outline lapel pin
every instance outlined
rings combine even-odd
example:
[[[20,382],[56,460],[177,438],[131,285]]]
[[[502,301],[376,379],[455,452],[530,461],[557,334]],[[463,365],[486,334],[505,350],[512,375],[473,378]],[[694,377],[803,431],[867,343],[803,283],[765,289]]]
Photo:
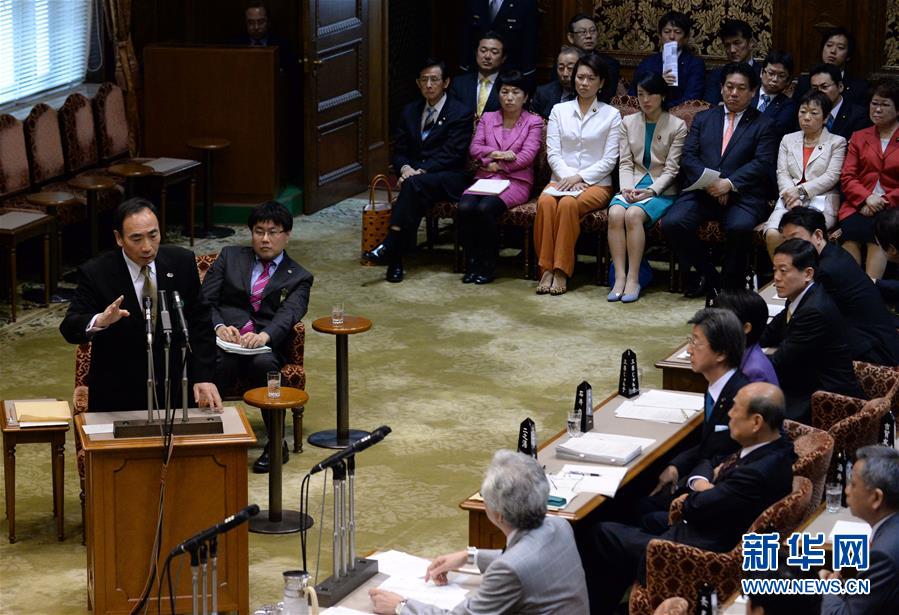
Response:
[[[175,275],[171,272],[167,272],[169,273],[166,273],[166,277],[171,278],[175,277],[173,276]]]
[[[288,269],[287,272],[288,274],[292,274],[294,272],[290,269]]]

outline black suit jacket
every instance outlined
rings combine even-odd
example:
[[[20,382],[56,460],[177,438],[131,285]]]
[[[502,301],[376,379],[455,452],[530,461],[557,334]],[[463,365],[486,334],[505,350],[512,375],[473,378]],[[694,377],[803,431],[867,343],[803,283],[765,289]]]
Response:
[[[741,388],[750,382],[741,371],[737,370],[726,383],[716,402],[709,420],[703,422],[701,438],[698,444],[678,454],[671,462],[678,470],[679,476],[683,479],[687,479],[697,465],[705,461],[710,461],[714,466],[721,459],[738,450],[739,446],[730,436],[728,427],[729,421],[728,413],[732,407],[734,397]]]
[[[477,97],[480,75],[477,71],[460,75],[452,79],[448,92],[450,96],[454,98],[464,106],[470,115],[475,116],[477,109]],[[500,84],[498,78],[494,82],[487,99],[483,112],[488,112],[500,110],[499,94]]]
[[[702,99],[706,101],[714,106],[722,102],[721,89],[721,74],[724,66],[720,66],[708,72],[705,81],[705,91]],[[754,61],[751,65],[757,76],[760,76],[761,70],[761,61]]]
[[[562,102],[563,88],[557,79],[552,82],[539,86],[531,99],[531,110],[545,119],[548,119],[554,105]],[[577,95],[571,93],[572,98]]]
[[[313,275],[289,257],[285,251],[284,256],[264,290],[259,310],[254,312],[250,303],[250,279],[256,256],[251,247],[228,246],[223,249],[205,277],[202,286],[202,292],[211,309],[212,327],[222,324],[240,329],[250,319],[254,321],[256,333],[266,332],[270,338],[270,346],[284,357],[288,350],[284,345],[289,341],[292,328],[306,314]]]
[[[848,141],[854,132],[871,126],[870,118],[866,107],[859,106],[845,98],[841,106],[830,131],[832,133],[843,137]]]
[[[725,152],[721,154],[725,117],[725,106],[718,106],[696,115],[684,146],[681,161],[680,176],[685,187],[695,182],[706,168],[720,171],[722,178],[730,179],[735,189],[728,201],[728,206],[740,206],[755,212],[760,218],[769,211],[768,202],[776,195],[774,178],[779,144],[779,139],[771,121],[750,106],[745,111],[736,127]]]
[[[61,333],[68,342],[76,344],[92,342],[90,371],[88,377],[90,411],[102,411],[146,409],[146,338],[143,314],[122,252],[117,250],[99,255],[80,266],[78,287],[60,326]],[[190,382],[214,382],[216,352],[208,305],[202,297],[195,257],[192,252],[175,246],[161,245],[155,259],[157,290],[167,290],[171,302],[171,291],[177,290],[183,299],[185,316],[188,322],[192,352],[188,364]],[[101,312],[120,295],[125,296],[121,307],[131,312],[129,316],[90,336],[85,331],[93,316]],[[164,364],[161,320],[157,317],[154,350],[158,405],[163,405]],[[172,314],[173,323],[171,369],[172,383],[180,382],[180,351],[182,339],[176,316]],[[180,385],[172,387],[173,408],[181,404]]]
[[[468,148],[473,134],[473,114],[462,104],[447,94],[447,99],[426,140],[421,140],[421,119],[426,104],[423,98],[408,104],[403,109],[394,137],[394,149],[392,162],[396,173],[399,173],[403,166],[407,164],[416,169],[421,168],[428,172],[443,171],[456,171],[465,172],[468,164]]]
[[[495,31],[503,37],[506,56],[505,67],[519,70],[526,76],[530,76],[534,73],[537,59],[538,15],[536,0],[505,0],[495,18],[491,21],[488,0],[468,0],[465,9],[465,22],[460,39],[460,67],[463,71],[476,69],[475,51],[481,35],[489,31]]]
[[[880,293],[870,279],[847,251],[829,242],[822,251],[819,266],[815,273],[815,280],[821,283],[836,305],[849,328],[848,341],[852,359],[887,365],[899,365],[899,334]]]
[[[777,351],[770,357],[787,400],[787,418],[808,423],[810,418],[810,396],[819,390],[849,395],[855,397],[864,397],[854,376],[847,336],[847,326],[838,309],[822,284],[814,283],[796,307],[789,323],[786,322],[787,308],[780,312],[768,325],[763,333],[760,342],[763,347],[776,347]]]
[[[773,121],[779,141],[784,135],[798,130],[798,105],[794,100],[782,93],[777,95],[771,100],[762,115]],[[758,108],[758,103],[761,92],[761,88],[759,88],[751,103],[751,107]]]
[[[853,77],[848,75],[844,75],[843,80],[844,89],[843,94],[844,98],[863,108],[867,108],[869,100],[868,92],[869,90],[869,84],[866,80]],[[798,102],[801,97],[810,89],[810,76],[807,74],[802,74],[799,78],[794,94],[794,99]]]
[[[723,552],[730,550],[740,541],[741,536],[764,510],[791,492],[793,475],[792,465],[796,458],[792,441],[783,436],[755,450],[736,462],[730,469],[722,471],[713,482],[714,488],[701,492],[693,492],[684,500],[683,519],[660,537],[710,551]],[[707,461],[697,469],[697,474],[712,480],[714,468],[711,462]]]

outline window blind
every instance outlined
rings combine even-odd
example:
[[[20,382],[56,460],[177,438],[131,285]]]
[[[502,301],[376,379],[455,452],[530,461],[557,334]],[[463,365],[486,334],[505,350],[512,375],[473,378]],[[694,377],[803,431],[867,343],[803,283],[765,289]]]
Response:
[[[82,82],[85,76],[89,50],[92,4],[91,0],[0,0],[0,104],[16,101],[53,88]]]

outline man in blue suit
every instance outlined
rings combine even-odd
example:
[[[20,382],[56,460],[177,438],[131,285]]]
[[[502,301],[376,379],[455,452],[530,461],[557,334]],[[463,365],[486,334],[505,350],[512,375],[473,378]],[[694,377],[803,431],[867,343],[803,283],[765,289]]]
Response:
[[[683,150],[680,172],[684,187],[690,187],[708,169],[720,173],[720,177],[704,188],[682,193],[662,219],[662,229],[680,260],[683,271],[688,272],[692,266],[699,275],[684,289],[687,297],[706,296],[713,288],[742,288],[753,230],[769,213],[769,200],[776,196],[774,178],[779,142],[773,123],[750,105],[758,85],[758,78],[752,68],[745,64],[735,63],[724,66],[721,83],[724,105],[699,113],[695,118]],[[723,266],[724,284],[706,250],[696,237],[698,226],[708,220],[719,220],[727,236]]]
[[[899,595],[899,513],[899,451],[883,446],[864,446],[857,451],[857,460],[852,469],[851,481],[846,488],[846,497],[851,513],[871,525],[872,531],[869,549],[869,565],[867,570],[858,572],[858,579],[870,581],[870,593],[854,595],[827,594],[823,597],[821,615],[846,615],[850,614],[881,615],[895,613]],[[821,578],[840,578],[840,573],[821,570]]]
[[[677,11],[668,11],[659,21],[658,27],[660,51],[644,59],[636,68],[629,92],[633,96],[637,96],[636,84],[642,74],[649,72],[661,74],[669,85],[665,101],[669,108],[689,100],[698,100],[702,98],[705,80],[705,65],[702,59],[692,54],[689,48],[689,43],[692,21],[688,16]],[[662,47],[669,42],[677,42],[678,63],[677,85],[675,85],[675,76],[671,71],[663,72]]]
[[[404,276],[402,256],[415,247],[418,227],[424,214],[435,202],[445,200],[458,201],[471,179],[467,171],[469,144],[472,136],[473,116],[464,104],[448,96],[446,91],[450,84],[445,65],[441,60],[430,58],[425,61],[416,81],[424,99],[407,104],[403,109],[394,138],[393,168],[399,176],[400,193],[393,206],[388,236],[383,244],[363,254],[363,258],[375,264],[388,264],[386,279],[390,282],[401,282]]]
[[[499,71],[506,59],[505,46],[504,41],[497,32],[485,32],[478,42],[476,53],[476,70],[471,72],[460,75],[453,79],[448,91],[449,96],[454,98],[465,106],[469,113],[479,118],[484,112],[498,111],[500,107],[499,98],[499,91],[500,87],[497,83]]]
[[[754,61],[752,56],[754,49],[754,33],[752,27],[746,22],[742,20],[726,19],[719,30],[719,36],[725,53],[726,63],[739,62],[744,62],[748,64],[759,74],[761,69],[761,64]],[[723,67],[718,67],[709,72],[705,80],[705,93],[702,98],[713,105],[721,104],[722,100],[720,85],[721,74]]]
[[[794,64],[792,57],[789,53],[777,50],[770,51],[761,63],[762,69],[760,75],[761,85],[751,105],[773,122],[777,131],[778,141],[786,134],[798,130],[798,105],[794,100],[783,94],[790,82]]]

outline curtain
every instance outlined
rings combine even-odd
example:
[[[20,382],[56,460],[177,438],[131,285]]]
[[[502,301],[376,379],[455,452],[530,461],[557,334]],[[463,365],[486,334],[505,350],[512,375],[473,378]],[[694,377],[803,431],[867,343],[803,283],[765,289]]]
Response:
[[[129,126],[129,148],[132,156],[136,156],[140,148],[140,132],[139,99],[141,87],[138,61],[135,54],[131,38],[131,12],[132,0],[101,0],[105,9],[106,24],[114,45],[116,82],[119,87],[123,90]]]

